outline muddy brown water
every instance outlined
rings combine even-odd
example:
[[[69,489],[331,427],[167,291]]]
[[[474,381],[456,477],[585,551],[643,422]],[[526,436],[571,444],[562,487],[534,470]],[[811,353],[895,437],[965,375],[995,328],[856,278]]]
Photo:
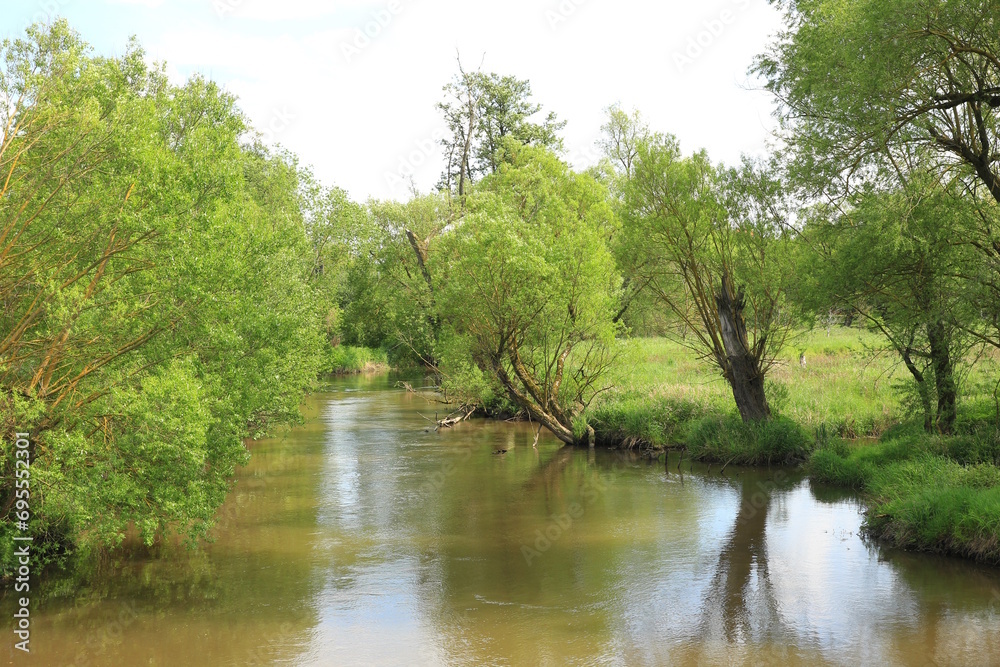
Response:
[[[45,599],[32,613],[30,656],[10,650],[6,662],[19,665],[309,665],[1000,665],[1000,570],[946,558],[889,551],[861,539],[858,501],[787,471],[728,469],[725,476],[671,457],[667,466],[614,452],[565,449],[543,434],[535,450],[530,426],[474,420],[435,434],[426,419],[443,407],[393,387],[389,378],[341,379],[306,403],[307,423],[280,437],[260,442],[220,514],[214,542],[197,552],[168,547],[154,557],[120,557],[80,588],[42,580]],[[6,628],[11,622],[9,594],[2,604]]]

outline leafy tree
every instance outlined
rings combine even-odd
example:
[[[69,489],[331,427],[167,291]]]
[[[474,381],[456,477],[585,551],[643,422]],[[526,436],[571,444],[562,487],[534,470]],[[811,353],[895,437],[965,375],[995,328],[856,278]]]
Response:
[[[977,177],[995,199],[1000,202],[1000,178],[996,108],[1000,106],[1000,4],[995,0],[941,2],[934,0],[902,0],[890,3],[873,0],[782,0],[775,2],[785,9],[786,30],[768,52],[758,59],[756,69],[782,104],[780,111],[801,172],[816,172],[824,183],[848,184],[848,180],[873,162],[881,163],[914,145],[929,146]]]
[[[0,78],[6,99],[0,162],[4,185],[0,203],[0,420],[4,423],[0,507],[0,533],[9,528],[14,496],[12,465],[13,430],[30,431],[33,457],[32,492],[35,534],[67,544],[114,545],[134,525],[148,543],[171,528],[195,537],[204,534],[226,493],[234,467],[247,458],[243,439],[298,417],[299,400],[318,372],[320,320],[309,279],[311,264],[298,198],[298,173],[295,165],[245,140],[250,130],[231,97],[198,77],[179,87],[169,85],[162,71],[147,68],[141,48],[133,44],[121,59],[90,57],[86,45],[62,21],[47,27],[33,26],[24,39],[3,42]]]
[[[970,246],[953,242],[975,223],[967,202],[925,172],[918,172],[896,191],[884,192],[872,188],[852,194],[841,209],[818,206],[801,234],[808,249],[800,255],[797,274],[804,278],[798,290],[800,299],[817,311],[833,306],[856,311],[871,329],[879,333],[906,367],[916,385],[926,431],[952,432],[956,415],[957,389],[955,368],[968,350],[969,337],[953,322],[977,320],[962,273],[976,258]]]
[[[344,331],[343,310],[349,306],[349,281],[356,264],[363,261],[366,248],[363,238],[368,226],[368,213],[364,207],[350,200],[347,193],[342,188],[322,186],[308,170],[300,172],[300,206],[311,251],[311,280],[318,300],[325,312],[323,322],[328,346],[338,346]]]
[[[521,144],[544,147],[557,151],[562,149],[562,141],[557,134],[565,125],[565,121],[558,121],[554,113],[550,111],[540,124],[529,120],[541,112],[541,105],[531,102],[531,89],[529,81],[492,73],[466,72],[459,62],[459,73],[444,87],[445,101],[438,104],[451,134],[442,140],[447,162],[439,187],[449,191],[454,191],[461,197],[467,193],[469,185],[486,175],[495,173],[505,158],[505,142],[509,138]]]
[[[613,105],[606,110],[607,119],[601,129],[602,136],[598,143],[604,154],[611,162],[615,171],[627,179],[632,176],[635,163],[638,157],[640,141],[650,137],[651,132],[638,110],[634,110],[630,113],[625,111],[618,105]]]
[[[440,319],[430,258],[435,240],[448,225],[453,215],[446,197],[442,195],[425,195],[406,203],[390,202],[371,202],[358,234],[352,242],[357,246],[356,257],[350,268],[343,305],[343,329],[346,341],[369,346],[393,348],[398,359],[407,358],[432,366],[436,363],[435,348],[440,332]]]
[[[949,313],[949,325],[1000,348],[1000,229],[998,211],[1000,200],[1000,130],[996,111],[1000,104],[1000,4],[995,0],[956,2],[914,0],[886,3],[873,0],[781,0],[787,28],[755,67],[780,102],[779,114],[791,155],[790,172],[811,196],[827,195],[838,201],[849,196],[854,187],[873,187],[885,192],[906,188],[910,164],[917,153],[923,166],[941,180],[964,185],[964,199],[978,210],[976,225],[964,227],[962,236],[952,238],[978,251],[961,269],[965,290],[980,290],[980,318],[961,310],[965,321]],[[983,320],[992,323],[989,331],[980,326]]]
[[[745,422],[767,419],[771,414],[764,391],[765,376],[786,338],[792,322],[784,311],[789,236],[785,224],[784,195],[778,182],[770,170],[748,163],[730,171],[713,167],[704,152],[684,158],[674,137],[653,134],[639,142],[632,174],[624,188],[622,253],[631,256],[632,281],[643,286],[677,319],[672,335],[697,351],[720,371],[732,388],[736,404]]]
[[[564,163],[542,148],[508,145],[510,160],[483,181],[469,201],[467,213],[442,239],[435,256],[435,272],[441,284],[440,306],[450,355],[442,362],[443,373],[456,375],[472,366],[496,383],[515,405],[566,443],[593,442],[593,429],[576,423],[595,395],[605,389],[606,373],[612,361],[616,328],[613,324],[615,265],[604,240],[607,227],[614,224],[604,189],[590,177],[574,174]]]

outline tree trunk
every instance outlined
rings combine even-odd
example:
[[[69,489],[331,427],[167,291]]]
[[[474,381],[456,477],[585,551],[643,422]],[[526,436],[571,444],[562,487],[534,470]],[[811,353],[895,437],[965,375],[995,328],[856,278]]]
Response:
[[[956,417],[956,396],[957,392],[950,355],[950,336],[943,321],[938,320],[927,326],[928,339],[930,346],[938,399],[936,424],[939,431],[944,434],[950,434],[953,429]]]
[[[726,378],[730,383],[737,406],[744,422],[758,422],[770,418],[770,411],[764,391],[764,378],[760,368],[760,360],[751,353],[747,339],[746,327],[743,315],[745,305],[744,294],[742,290],[735,292],[729,274],[724,272],[720,291],[716,296],[721,335],[728,363]]]
[[[912,360],[911,351],[909,346],[900,351],[904,363],[916,382],[924,418],[924,431],[931,432],[934,428],[934,417],[932,409],[930,392],[923,374]]]

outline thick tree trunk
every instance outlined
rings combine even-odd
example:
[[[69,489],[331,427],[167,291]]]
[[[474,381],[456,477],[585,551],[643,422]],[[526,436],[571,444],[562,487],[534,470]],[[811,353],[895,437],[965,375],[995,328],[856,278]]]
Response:
[[[943,321],[939,320],[927,326],[928,340],[930,344],[931,356],[934,372],[938,399],[936,425],[941,433],[948,434],[952,432],[956,417],[956,396],[957,392],[950,355],[950,336]]]
[[[758,422],[770,418],[770,411],[764,391],[764,378],[760,368],[760,360],[753,355],[749,348],[743,312],[745,304],[743,290],[735,291],[728,273],[724,274],[720,291],[716,296],[721,335],[728,364],[728,372],[726,378],[731,385],[735,401],[744,422]]]

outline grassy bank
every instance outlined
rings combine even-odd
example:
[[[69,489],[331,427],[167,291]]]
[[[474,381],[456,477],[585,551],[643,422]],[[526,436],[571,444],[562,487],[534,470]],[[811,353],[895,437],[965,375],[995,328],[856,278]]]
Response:
[[[1000,564],[1000,435],[995,426],[995,406],[992,391],[998,369],[995,358],[982,358],[963,372],[958,435],[947,437],[929,436],[920,428],[906,373],[891,357],[872,354],[877,341],[861,331],[836,328],[801,333],[785,351],[766,388],[776,419],[761,426],[745,426],[738,417],[728,385],[686,347],[661,339],[636,339],[626,344],[615,390],[599,397],[588,417],[602,445],[653,449],[685,448],[693,459],[754,465],[806,463],[814,481],[856,489],[868,502],[865,525],[869,533],[897,547],[959,555]]]
[[[329,347],[327,353],[325,367],[327,373],[343,375],[361,373],[375,373],[388,372],[390,368],[387,354],[384,350],[343,345]]]
[[[960,555],[988,562],[1000,564],[1000,434],[990,428],[952,437],[937,437],[898,428],[899,433],[889,432],[878,443],[852,443],[837,439],[817,448],[807,466],[815,481],[853,488],[863,493],[867,501],[865,527],[869,533],[899,547]]]

